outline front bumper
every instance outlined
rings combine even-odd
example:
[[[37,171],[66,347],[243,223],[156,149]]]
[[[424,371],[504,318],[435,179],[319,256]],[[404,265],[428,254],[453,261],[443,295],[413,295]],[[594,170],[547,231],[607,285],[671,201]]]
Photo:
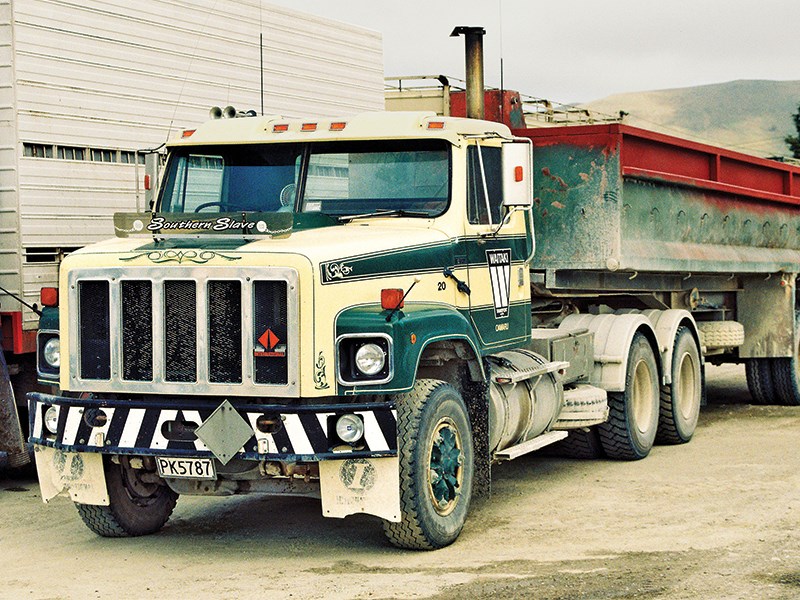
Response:
[[[207,399],[176,400],[161,397],[130,399],[76,398],[37,393],[29,393],[30,442],[68,452],[75,452],[182,457],[220,457],[192,432],[195,427],[203,425],[221,404]],[[306,462],[352,458],[376,458],[397,456],[397,423],[394,405],[386,403],[352,403],[317,405],[260,404],[239,403],[233,401],[233,409],[250,428],[251,435],[231,458],[258,461]],[[350,448],[334,435],[332,425],[341,414],[357,414],[364,421],[364,438]],[[58,407],[57,432],[51,434],[44,425],[44,415],[50,406]],[[271,434],[259,430],[256,422],[264,415],[280,425]]]

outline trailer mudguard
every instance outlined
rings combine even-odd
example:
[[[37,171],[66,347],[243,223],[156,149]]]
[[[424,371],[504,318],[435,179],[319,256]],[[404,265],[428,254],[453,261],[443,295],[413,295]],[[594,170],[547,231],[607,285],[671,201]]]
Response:
[[[596,315],[584,314],[568,315],[558,327],[565,330],[587,329],[594,334],[594,367],[590,380],[591,384],[611,392],[623,392],[625,388],[627,363],[632,339],[637,331],[642,331],[649,339],[653,348],[659,372],[659,380],[663,382],[662,354],[657,346],[657,337],[650,320],[640,313],[630,313],[626,314],[606,314]]]

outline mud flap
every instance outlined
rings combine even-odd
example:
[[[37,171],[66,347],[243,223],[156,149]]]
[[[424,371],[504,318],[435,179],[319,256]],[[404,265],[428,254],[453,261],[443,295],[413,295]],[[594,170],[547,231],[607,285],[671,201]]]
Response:
[[[72,500],[84,504],[109,506],[109,500],[103,466],[103,456],[98,453],[81,453],[65,452],[37,444],[34,447],[36,464],[42,497],[45,503],[63,492],[68,492]]]
[[[327,517],[342,518],[350,514],[363,513],[371,514],[392,522],[400,522],[401,518],[399,490],[399,459],[394,457],[368,459],[358,458],[342,460],[320,460],[320,480],[323,515]]]

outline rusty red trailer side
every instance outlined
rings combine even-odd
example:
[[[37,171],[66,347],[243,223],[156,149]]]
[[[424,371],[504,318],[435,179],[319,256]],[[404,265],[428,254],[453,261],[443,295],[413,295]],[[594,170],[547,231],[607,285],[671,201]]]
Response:
[[[514,130],[516,135],[532,139],[534,148],[537,253],[533,268],[548,269],[714,273],[754,273],[795,272],[800,256],[800,168],[791,165],[620,124]]]

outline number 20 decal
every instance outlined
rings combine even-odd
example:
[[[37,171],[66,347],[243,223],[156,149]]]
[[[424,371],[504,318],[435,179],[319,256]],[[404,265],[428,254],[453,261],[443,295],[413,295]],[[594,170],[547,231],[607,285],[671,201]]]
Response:
[[[440,291],[444,291],[446,288],[446,282],[441,281],[443,282],[438,282],[437,286],[437,290]]]

